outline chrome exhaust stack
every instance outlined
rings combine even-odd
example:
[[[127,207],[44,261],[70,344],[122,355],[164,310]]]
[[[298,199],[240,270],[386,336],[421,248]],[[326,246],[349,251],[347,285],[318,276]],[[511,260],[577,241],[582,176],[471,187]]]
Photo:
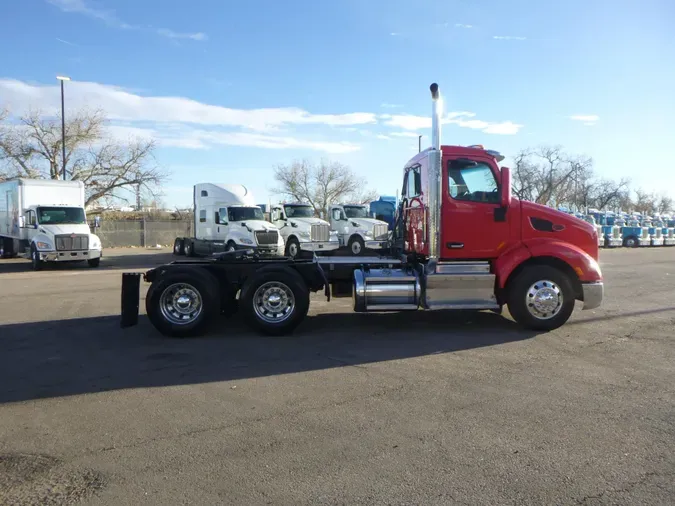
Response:
[[[432,102],[432,146],[429,155],[427,206],[428,214],[428,227],[429,261],[425,272],[430,273],[435,272],[440,256],[441,214],[442,192],[442,181],[441,128],[442,101],[438,85],[434,82],[430,87]]]

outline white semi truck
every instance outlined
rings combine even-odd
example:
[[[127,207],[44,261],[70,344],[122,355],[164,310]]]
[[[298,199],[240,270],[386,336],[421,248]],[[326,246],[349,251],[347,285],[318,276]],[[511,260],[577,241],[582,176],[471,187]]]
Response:
[[[315,212],[313,207],[308,204],[294,203],[275,205],[271,207],[271,222],[278,227],[285,243],[285,255],[292,258],[297,257],[301,250],[314,252],[318,253],[337,250],[340,246],[337,233],[330,230],[330,224],[324,220],[314,216]]]
[[[341,246],[347,246],[352,255],[363,255],[366,249],[380,250],[388,246],[389,236],[388,223],[369,217],[369,209],[367,205],[348,204],[329,205],[329,215],[331,229],[337,233]]]
[[[284,241],[278,227],[266,221],[262,209],[255,202],[252,194],[245,186],[237,184],[200,183],[194,186],[194,237],[179,237],[175,239],[173,254],[191,256],[210,256],[215,253],[239,250],[254,250],[267,254],[284,255]]]
[[[40,270],[46,262],[68,262],[87,261],[90,267],[98,267],[102,256],[102,246],[100,238],[91,232],[86,219],[85,206],[85,189],[82,181],[74,181],[23,179],[19,178],[0,183],[0,248],[3,259],[21,256],[31,259],[33,270]]]

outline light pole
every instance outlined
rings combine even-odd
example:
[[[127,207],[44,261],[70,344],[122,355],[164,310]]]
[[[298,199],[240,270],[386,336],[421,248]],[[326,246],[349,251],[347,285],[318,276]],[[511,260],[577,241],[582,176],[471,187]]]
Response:
[[[65,132],[65,123],[64,90],[64,81],[70,81],[70,78],[65,76],[57,76],[57,80],[61,81],[60,82],[61,88],[61,102],[62,124],[62,172],[63,180],[66,180],[66,155]]]

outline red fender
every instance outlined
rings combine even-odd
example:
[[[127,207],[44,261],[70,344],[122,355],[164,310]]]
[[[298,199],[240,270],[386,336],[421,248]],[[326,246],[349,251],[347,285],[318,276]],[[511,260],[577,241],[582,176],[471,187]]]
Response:
[[[522,262],[534,257],[551,257],[559,259],[569,265],[576,273],[581,283],[601,281],[602,277],[601,271],[597,261],[580,248],[568,242],[541,238],[526,241],[506,251],[498,257],[495,263],[495,272],[498,278],[498,286],[503,289],[509,276]]]

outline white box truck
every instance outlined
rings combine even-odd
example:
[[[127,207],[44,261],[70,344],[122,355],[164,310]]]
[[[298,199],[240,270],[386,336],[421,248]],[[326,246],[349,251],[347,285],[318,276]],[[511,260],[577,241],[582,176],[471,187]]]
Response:
[[[389,244],[389,230],[386,222],[370,217],[368,206],[357,204],[338,204],[329,206],[329,216],[331,229],[337,233],[341,246],[347,246],[352,255],[363,255],[366,249],[386,249]]]
[[[314,216],[314,209],[310,204],[296,203],[275,205],[271,207],[271,222],[278,227],[285,243],[285,255],[292,258],[297,257],[301,250],[314,252],[318,253],[337,250],[340,246],[337,233],[330,231],[330,223]]]
[[[258,251],[263,254],[284,255],[284,242],[278,228],[265,220],[262,209],[256,204],[250,191],[244,185],[201,183],[194,186],[194,237],[177,237],[174,244],[174,254],[190,256],[209,256],[215,253],[244,249]]]
[[[86,219],[84,182],[77,181],[25,179],[19,178],[0,183],[0,248],[3,258],[21,256],[31,259],[33,270],[40,270],[46,262],[66,262],[87,261],[90,267],[98,267],[102,256],[102,246],[99,237],[91,232]]]

